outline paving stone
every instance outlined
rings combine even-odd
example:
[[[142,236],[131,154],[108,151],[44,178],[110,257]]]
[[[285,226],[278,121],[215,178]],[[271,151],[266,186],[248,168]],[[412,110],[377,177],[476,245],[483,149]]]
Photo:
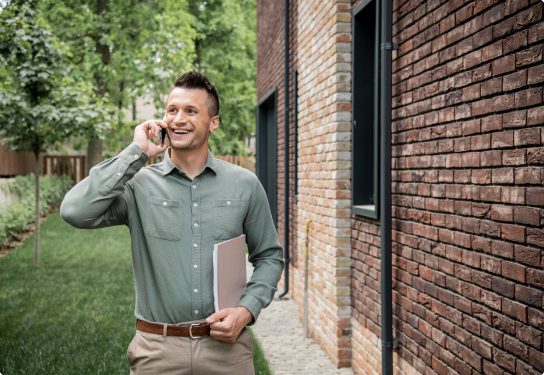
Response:
[[[285,374],[294,375],[318,374],[337,375],[353,375],[353,370],[349,368],[338,369],[334,366],[325,353],[313,339],[304,337],[304,327],[298,317],[297,304],[287,295],[281,300],[275,298],[267,308],[263,309],[255,325],[251,329],[260,342],[266,358],[274,375],[281,375]],[[248,281],[251,276],[253,268],[249,262],[247,265]]]

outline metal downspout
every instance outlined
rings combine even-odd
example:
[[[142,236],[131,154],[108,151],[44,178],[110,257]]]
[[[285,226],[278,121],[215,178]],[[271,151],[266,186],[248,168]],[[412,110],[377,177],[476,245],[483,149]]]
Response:
[[[381,0],[381,37],[381,82],[380,115],[381,123],[380,168],[381,190],[380,194],[381,232],[381,309],[382,375],[393,375],[393,350],[395,346],[392,333],[392,256],[391,247],[392,237],[391,177],[391,113],[392,51],[393,47],[392,40],[392,0]]]
[[[289,108],[289,25],[289,0],[284,0],[284,13],[285,17],[284,26],[284,102],[284,242],[284,257],[285,261],[284,278],[284,291],[278,296],[280,299],[286,295],[289,291],[289,266],[290,262],[289,253]]]

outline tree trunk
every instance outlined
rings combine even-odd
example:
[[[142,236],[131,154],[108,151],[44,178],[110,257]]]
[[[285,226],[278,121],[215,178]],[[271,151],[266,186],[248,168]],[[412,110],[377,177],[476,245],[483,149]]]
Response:
[[[87,175],[92,167],[98,164],[102,161],[103,141],[97,137],[94,137],[89,140],[87,153],[88,165]]]
[[[40,219],[39,202],[40,188],[39,183],[40,167],[39,158],[40,152],[34,152],[35,158],[35,230],[34,237],[35,235],[34,244],[34,266],[39,267],[39,235]]]

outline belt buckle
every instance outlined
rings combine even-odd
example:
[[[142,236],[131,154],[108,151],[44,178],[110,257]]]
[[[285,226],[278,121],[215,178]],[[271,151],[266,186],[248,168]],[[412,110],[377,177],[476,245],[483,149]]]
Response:
[[[201,336],[193,336],[192,330],[193,326],[197,326],[196,327],[205,325],[205,323],[194,323],[190,325],[189,332],[190,337],[194,340],[203,337]]]

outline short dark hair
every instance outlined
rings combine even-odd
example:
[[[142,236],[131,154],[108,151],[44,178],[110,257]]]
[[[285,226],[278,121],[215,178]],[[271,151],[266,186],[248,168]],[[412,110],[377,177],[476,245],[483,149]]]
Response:
[[[184,74],[177,79],[172,87],[172,91],[175,88],[198,89],[204,90],[208,93],[206,103],[208,110],[208,115],[211,117],[217,116],[219,111],[220,106],[218,93],[213,83],[211,83],[206,75],[195,71],[191,71]]]

